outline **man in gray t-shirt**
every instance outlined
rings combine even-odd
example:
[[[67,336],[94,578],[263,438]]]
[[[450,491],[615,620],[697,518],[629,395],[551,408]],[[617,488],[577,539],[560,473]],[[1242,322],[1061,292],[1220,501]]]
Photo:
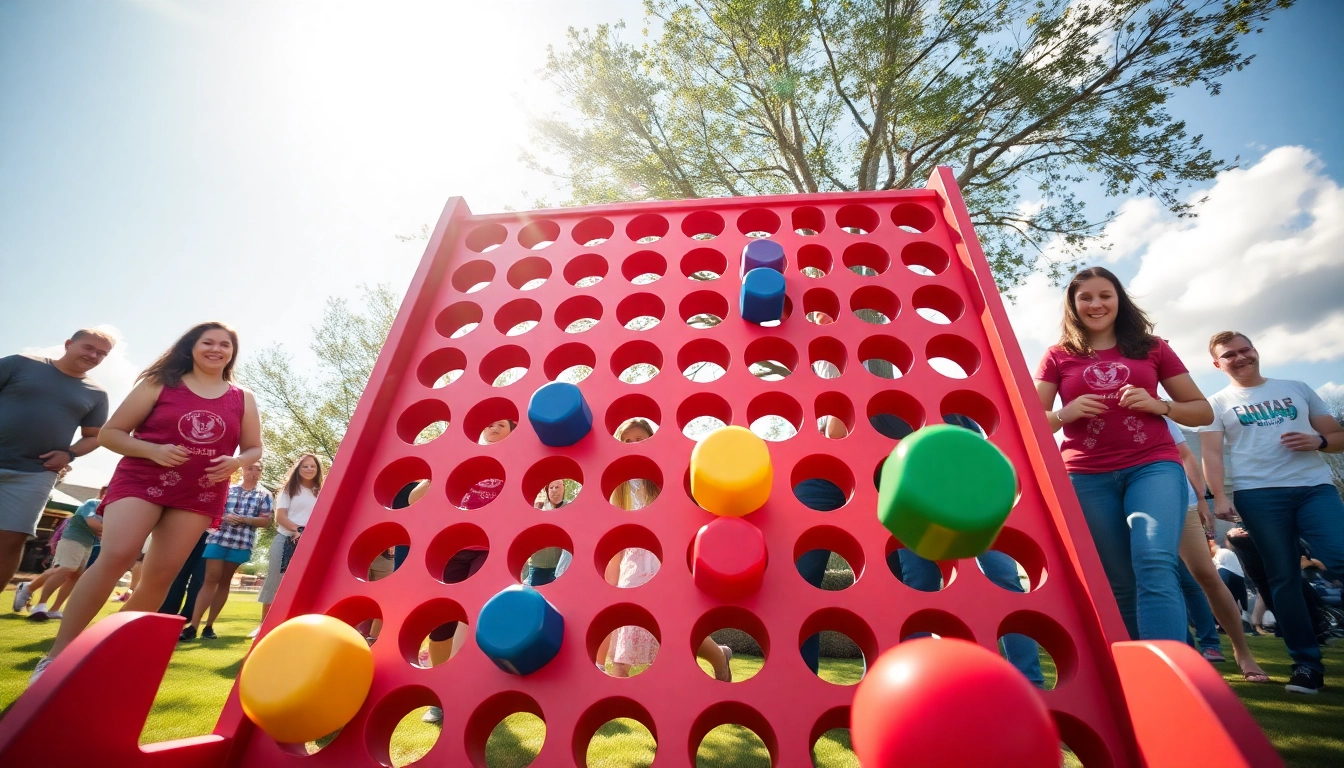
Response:
[[[1321,454],[1344,452],[1344,429],[1334,419],[1319,396],[1302,382],[1262,377],[1257,350],[1243,333],[1225,332],[1213,336],[1208,347],[1216,366],[1230,377],[1230,385],[1209,398],[1215,417],[1212,424],[1201,429],[1201,449],[1206,478],[1214,497],[1214,514],[1223,519],[1241,518],[1263,561],[1277,620],[1294,667],[1287,691],[1314,695],[1324,684],[1324,664],[1303,596],[1298,539],[1306,539],[1314,554],[1330,569],[1344,574],[1344,505]],[[1234,491],[1230,500],[1224,489],[1225,470]],[[1229,461],[1224,465],[1224,443],[1229,449]]]
[[[116,341],[103,331],[80,329],[65,344],[65,352],[58,360],[16,355],[0,358],[0,585],[8,584],[19,564],[26,541],[36,533],[37,525],[59,471],[75,459],[97,448],[97,433],[108,417],[108,397],[102,387],[86,378],[87,373],[103,361]],[[80,430],[80,438],[71,444],[75,431]]]

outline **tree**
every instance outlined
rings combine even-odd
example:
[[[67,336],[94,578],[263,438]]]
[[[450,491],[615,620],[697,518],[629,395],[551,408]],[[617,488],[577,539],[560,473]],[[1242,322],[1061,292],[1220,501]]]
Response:
[[[328,465],[333,461],[400,306],[400,300],[386,284],[362,287],[362,306],[355,308],[344,298],[329,298],[320,324],[315,329],[310,349],[318,361],[312,378],[299,373],[292,356],[279,345],[268,347],[240,367],[240,379],[254,391],[260,405],[266,456],[263,484],[273,489],[279,485],[292,462],[305,452],[315,453]]]
[[[1239,43],[1291,0],[645,0],[646,22],[659,31],[641,45],[623,40],[624,23],[570,31],[564,50],[549,49],[544,73],[569,110],[534,120],[537,147],[562,164],[553,169],[548,157],[525,154],[524,161],[567,182],[574,204],[627,200],[913,188],[939,164],[953,167],[999,284],[1009,288],[1037,268],[1060,274],[1111,216],[1090,214],[1079,193],[1089,181],[1108,197],[1143,192],[1182,216],[1194,213],[1181,196],[1188,183],[1208,180],[1225,167],[1164,105],[1177,89],[1199,86],[1216,95],[1223,77],[1250,64]],[[1045,256],[1052,243],[1060,255]]]

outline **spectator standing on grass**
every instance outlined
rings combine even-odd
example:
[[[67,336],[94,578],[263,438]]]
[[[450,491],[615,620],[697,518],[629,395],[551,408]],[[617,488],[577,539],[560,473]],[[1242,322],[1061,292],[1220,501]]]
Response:
[[[523,581],[525,585],[537,587],[551,583],[557,578],[558,567],[564,551],[561,547],[547,547],[532,555],[526,564]],[[537,502],[536,507],[543,510],[557,510],[565,505],[565,483],[563,479],[550,481],[544,490],[545,501]]]
[[[262,462],[258,461],[243,469],[241,484],[229,487],[223,519],[217,529],[209,533],[203,554],[205,565],[204,583],[196,599],[190,622],[181,632],[179,641],[195,640],[203,616],[208,608],[210,613],[204,629],[199,632],[202,639],[217,639],[212,624],[219,616],[230,594],[232,579],[239,566],[250,561],[257,529],[270,526],[273,502],[270,492],[258,485],[263,471]]]
[[[104,520],[101,556],[79,581],[66,606],[66,614],[49,655],[38,661],[31,680],[36,680],[96,616],[122,574],[131,566],[152,531],[153,535],[139,586],[121,610],[152,611],[160,606],[173,579],[201,534],[223,515],[228,480],[236,470],[260,459],[262,451],[260,422],[253,394],[231,383],[238,350],[238,335],[223,323],[209,322],[193,326],[141,375],[135,387],[97,436],[100,444],[124,456],[118,464],[101,508]]]
[[[1179,547],[1186,516],[1186,476],[1163,416],[1190,427],[1208,424],[1213,417],[1208,403],[1173,350],[1153,333],[1153,325],[1109,269],[1095,267],[1079,271],[1067,284],[1060,342],[1047,350],[1035,374],[1037,393],[1052,430],[1064,430],[1063,458],[1105,573],[1132,639],[1185,641],[1187,634],[1187,614],[1178,580]],[[1172,399],[1157,398],[1159,384]],[[1063,407],[1053,411],[1057,394]]]
[[[276,596],[289,559],[286,555],[286,549],[291,557],[317,502],[317,497],[321,490],[323,475],[320,462],[314,453],[304,453],[288,472],[274,503],[277,530],[268,552],[268,570],[258,601],[262,604],[261,617],[264,621]],[[248,635],[255,638],[259,631],[259,627]]]
[[[1240,562],[1235,553],[1224,547],[1220,547],[1214,540],[1210,540],[1208,544],[1212,560],[1220,577],[1235,599],[1243,613],[1249,610],[1247,598],[1247,588],[1244,571]]]
[[[1200,434],[1204,469],[1214,497],[1214,514],[1228,520],[1240,517],[1262,559],[1272,597],[1273,609],[1294,667],[1287,691],[1314,695],[1324,686],[1324,667],[1316,635],[1302,591],[1299,538],[1306,540],[1317,559],[1335,573],[1344,573],[1344,503],[1332,481],[1332,473],[1320,454],[1344,452],[1344,432],[1319,396],[1303,382],[1268,378],[1261,374],[1258,353],[1250,339],[1240,332],[1225,331],[1211,337],[1208,348],[1214,363],[1232,382],[1210,398],[1216,420]],[[1231,481],[1233,495],[1229,500],[1223,484],[1225,474]],[[1224,466],[1223,445],[1229,448],[1228,466]]]
[[[483,546],[468,546],[452,555],[445,564],[441,576],[441,581],[446,584],[460,583],[479,571],[487,559],[489,550]],[[460,622],[452,621],[438,626],[429,633],[427,650],[430,666],[437,666],[451,658]],[[472,485],[454,504],[459,510],[470,511],[480,509],[495,500],[503,490],[502,478],[484,478]],[[506,439],[517,426],[517,422],[510,419],[502,419],[485,426],[478,439],[479,445],[493,445]],[[429,490],[430,481],[422,481],[414,487],[408,497],[408,505],[419,501]],[[422,717],[423,722],[441,722],[443,718],[442,708],[430,707]]]
[[[64,344],[64,354],[58,359],[19,355],[0,358],[0,586],[8,585],[21,561],[25,545],[34,535],[58,473],[76,458],[97,449],[99,430],[107,419],[109,405],[105,390],[86,376],[106,358],[116,342],[107,332],[93,329],[79,329]],[[81,432],[78,441],[70,442],[76,431]]]
[[[99,504],[108,489],[105,485],[99,492],[96,498],[83,502],[72,517],[65,522],[59,541],[55,544],[52,566],[30,584],[19,584],[14,599],[14,610],[19,611],[24,607],[35,590],[41,589],[39,602],[30,613],[29,620],[44,621],[50,618],[61,619],[63,614],[55,608],[48,609],[48,601],[69,581],[77,581],[102,533],[102,518],[98,513]]]
[[[1205,479],[1198,462],[1189,447],[1183,432],[1168,418],[1167,425],[1174,441],[1187,477],[1188,504],[1180,546],[1181,563],[1177,568],[1191,621],[1200,633],[1200,647],[1205,658],[1214,663],[1225,661],[1214,621],[1222,625],[1233,647],[1235,658],[1246,682],[1267,683],[1271,680],[1255,660],[1246,641],[1240,613],[1235,598],[1218,574],[1212,560],[1207,556],[1208,543],[1203,524],[1209,513],[1205,499],[1196,490],[1205,487]]]
[[[196,604],[196,600],[205,579],[205,564],[203,556],[209,531],[202,533],[197,542],[179,570],[159,609],[159,613],[171,615],[180,615],[185,621],[190,621]],[[138,578],[134,568],[132,587]]]

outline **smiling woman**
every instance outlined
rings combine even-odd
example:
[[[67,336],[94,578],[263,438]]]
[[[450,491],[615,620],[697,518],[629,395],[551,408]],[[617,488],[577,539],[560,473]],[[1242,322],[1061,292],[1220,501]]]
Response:
[[[1047,351],[1035,375],[1038,396],[1054,430],[1064,429],[1063,456],[1105,570],[1132,638],[1183,640],[1186,634],[1186,611],[1177,579],[1178,547],[1186,517],[1186,477],[1165,417],[1188,426],[1203,426],[1212,422],[1212,411],[1175,352],[1153,333],[1152,323],[1109,270],[1097,266],[1080,272],[1068,283],[1061,341]],[[1164,401],[1156,396],[1159,383],[1173,399]],[[1057,411],[1051,410],[1058,394],[1064,406]]]
[[[255,463],[262,455],[260,419],[252,394],[231,383],[238,347],[238,334],[222,322],[205,322],[191,328],[141,374],[140,382],[98,434],[100,444],[123,455],[100,509],[104,522],[101,556],[76,584],[50,655],[40,660],[32,675],[35,680],[95,616],[120,577],[134,563],[151,531],[155,533],[146,555],[139,587],[125,605],[125,610],[156,611],[174,577],[204,531],[222,518],[229,479],[237,469]]]

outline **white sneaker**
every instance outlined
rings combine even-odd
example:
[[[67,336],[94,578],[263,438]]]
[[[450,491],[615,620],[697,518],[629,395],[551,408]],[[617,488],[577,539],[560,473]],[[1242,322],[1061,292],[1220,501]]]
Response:
[[[16,612],[20,612],[26,608],[31,598],[31,593],[29,589],[30,582],[23,582],[17,586],[14,598],[12,611]]]
[[[247,635],[247,638],[251,639],[255,639],[258,635],[260,630],[260,626],[258,626]]]
[[[422,717],[422,721],[428,723],[441,723],[443,720],[443,712],[441,708],[437,707],[430,707]]]
[[[29,683],[30,685],[38,680],[39,678],[53,661],[53,658],[44,655],[38,662],[30,678]]]
[[[47,611],[47,616],[51,619],[55,619],[59,620],[63,618],[63,612],[55,610]]]

